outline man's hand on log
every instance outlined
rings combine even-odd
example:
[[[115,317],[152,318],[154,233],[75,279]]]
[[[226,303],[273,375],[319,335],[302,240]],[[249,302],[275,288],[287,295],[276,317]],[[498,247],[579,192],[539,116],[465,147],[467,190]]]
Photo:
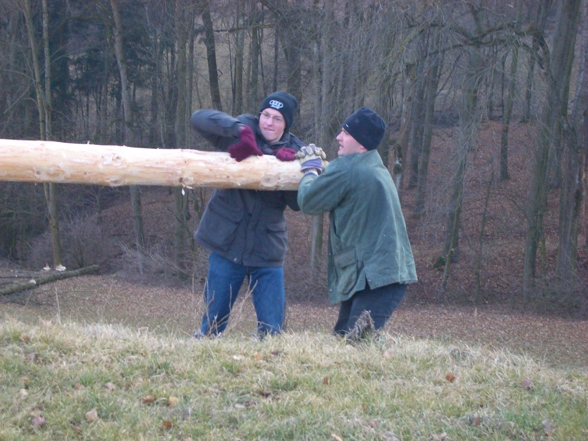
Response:
[[[319,174],[323,172],[328,163],[325,159],[326,159],[326,155],[321,148],[317,147],[313,144],[310,144],[301,148],[299,152],[296,153],[296,158],[300,160],[301,166],[301,171],[305,173],[309,171],[315,170]]]
[[[278,149],[276,153],[276,157],[278,160],[286,162],[287,161],[294,161],[296,158],[296,153],[293,149],[285,147],[281,147],[283,148]]]
[[[229,146],[228,151],[231,157],[235,159],[238,163],[245,159],[253,155],[261,156],[263,155],[262,151],[258,148],[256,143],[255,136],[251,128],[247,126],[243,126],[239,134],[240,140],[238,143]]]

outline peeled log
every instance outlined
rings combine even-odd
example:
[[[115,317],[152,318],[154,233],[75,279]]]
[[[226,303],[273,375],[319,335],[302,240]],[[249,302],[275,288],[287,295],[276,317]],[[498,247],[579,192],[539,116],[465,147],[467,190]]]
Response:
[[[297,190],[302,175],[298,161],[282,162],[270,155],[250,157],[239,163],[223,152],[209,152],[185,149],[150,149],[144,148],[65,143],[48,141],[31,141],[0,139],[0,181],[10,181],[48,183],[70,183],[115,186],[139,185],[196,187],[237,188],[263,190]]]

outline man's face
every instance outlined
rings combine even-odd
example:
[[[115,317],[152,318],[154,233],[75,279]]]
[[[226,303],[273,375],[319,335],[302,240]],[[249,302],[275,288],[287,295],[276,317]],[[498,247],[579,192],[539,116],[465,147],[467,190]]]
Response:
[[[349,134],[346,130],[342,129],[340,133],[336,138],[339,144],[338,156],[343,156],[351,154],[360,153],[367,151],[364,147]]]
[[[284,133],[286,125],[285,119],[279,111],[271,108],[266,108],[261,113],[259,117],[259,127],[262,134],[268,143],[271,145],[279,141],[282,137]]]

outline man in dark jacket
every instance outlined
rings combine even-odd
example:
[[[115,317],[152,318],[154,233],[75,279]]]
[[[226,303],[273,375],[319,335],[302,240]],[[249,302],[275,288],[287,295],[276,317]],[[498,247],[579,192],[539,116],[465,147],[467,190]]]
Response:
[[[347,118],[337,139],[339,145],[338,158],[329,163],[323,174],[322,151],[313,145],[303,147],[297,155],[302,163],[301,169],[305,173],[298,190],[298,202],[303,212],[309,214],[330,213],[328,268],[329,299],[332,304],[340,303],[339,317],[334,330],[339,335],[351,335],[357,324],[381,330],[404,297],[408,284],[417,282],[415,264],[397,191],[389,172],[383,163],[377,149],[385,133],[385,124],[381,117],[371,109],[363,107]],[[358,331],[357,337],[361,337],[362,331]],[[362,319],[367,315],[369,322]]]
[[[260,336],[280,333],[283,327],[285,304],[283,264],[287,247],[287,229],[284,213],[286,206],[298,211],[297,191],[266,191],[231,189],[223,190],[217,189],[213,193],[194,236],[196,241],[210,250],[209,269],[205,290],[205,310],[200,331],[194,335],[198,338],[222,333],[228,324],[229,315],[243,282],[247,276],[257,317],[257,331]],[[259,109],[258,115],[244,114],[235,118],[225,113],[210,109],[195,111],[191,117],[191,125],[219,150],[228,151],[235,160],[241,161],[251,156],[274,155],[281,161],[292,161],[303,143],[289,131],[292,124],[298,101],[290,94],[279,91],[265,97]]]

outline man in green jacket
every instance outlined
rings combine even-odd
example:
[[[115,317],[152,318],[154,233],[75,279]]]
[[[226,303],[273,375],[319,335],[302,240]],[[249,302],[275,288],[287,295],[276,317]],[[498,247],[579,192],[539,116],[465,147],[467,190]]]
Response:
[[[339,144],[338,157],[323,170],[322,164],[323,151],[311,144],[302,148],[297,155],[304,173],[298,191],[298,204],[304,213],[315,215],[330,212],[328,267],[329,300],[332,304],[340,303],[339,316],[334,328],[334,332],[345,337],[353,330],[359,318],[369,314],[376,330],[383,328],[404,297],[408,284],[417,282],[415,264],[396,187],[377,150],[385,131],[385,124],[381,117],[371,109],[362,107],[346,119],[337,138]]]

